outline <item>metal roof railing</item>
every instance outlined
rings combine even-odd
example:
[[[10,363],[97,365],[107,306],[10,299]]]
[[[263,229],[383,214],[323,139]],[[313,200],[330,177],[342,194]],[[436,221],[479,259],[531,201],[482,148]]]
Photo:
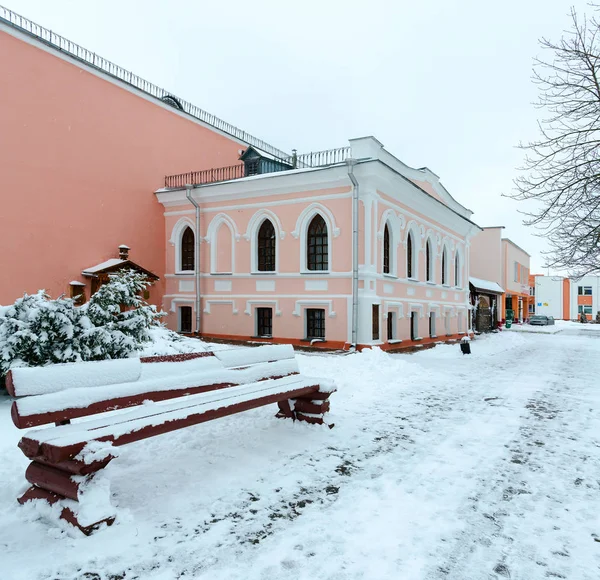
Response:
[[[343,162],[351,156],[351,147],[344,147],[299,155],[294,155],[274,160],[263,158],[255,161],[252,168],[242,163],[231,166],[201,170],[165,176],[165,188],[182,188],[188,185],[204,185],[239,179],[252,176],[275,173],[297,169],[304,169],[330,166]]]
[[[287,157],[288,154],[259,139],[221,119],[149,82],[113,63],[86,49],[14,12],[0,5],[0,21],[22,31],[56,49],[136,88],[183,111],[199,120],[244,142],[257,147],[277,157]]]

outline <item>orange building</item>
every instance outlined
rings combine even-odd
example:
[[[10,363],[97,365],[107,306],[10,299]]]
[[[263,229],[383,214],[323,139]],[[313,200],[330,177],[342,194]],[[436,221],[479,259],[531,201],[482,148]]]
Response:
[[[168,174],[237,164],[241,150],[253,145],[274,155],[284,155],[280,151],[60,36],[0,7],[0,75],[5,90],[0,91],[0,172],[2,176],[2,202],[0,206],[0,246],[3,250],[0,304],[10,303],[20,296],[44,288],[53,298],[69,291],[69,281],[84,286],[89,297],[93,275],[85,274],[110,260],[118,260],[118,245],[130,246],[132,261],[161,278],[151,292],[151,301],[159,305],[164,289],[165,259],[165,231],[164,208],[152,194]]]

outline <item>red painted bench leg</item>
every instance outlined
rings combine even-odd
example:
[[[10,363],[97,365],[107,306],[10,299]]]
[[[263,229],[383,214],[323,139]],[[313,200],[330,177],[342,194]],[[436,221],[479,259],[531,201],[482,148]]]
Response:
[[[325,424],[324,416],[330,409],[330,404],[328,400],[332,392],[319,391],[305,396],[294,399],[285,400],[278,403],[279,411],[276,416],[282,418],[290,418],[312,424]]]
[[[110,526],[116,521],[114,516],[108,517],[92,524],[87,525],[83,525],[79,523],[77,516],[73,510],[69,507],[63,507],[59,517],[73,526],[77,528],[84,534],[89,536],[103,524]],[[45,490],[35,486],[31,486],[18,500],[20,504],[24,504],[29,501],[44,501],[51,505],[66,499],[64,496]]]
[[[111,525],[115,520],[114,509],[110,504],[109,498],[107,497],[101,513],[106,516],[91,522],[89,516],[85,514],[86,505],[86,495],[96,484],[94,480],[95,474],[82,476],[73,474],[58,467],[44,464],[33,461],[26,470],[26,479],[33,484],[18,500],[21,504],[31,501],[45,501],[52,506],[58,502],[64,506],[60,513],[60,518],[75,526],[86,535],[89,535],[104,523]],[[108,486],[104,494],[108,494]]]

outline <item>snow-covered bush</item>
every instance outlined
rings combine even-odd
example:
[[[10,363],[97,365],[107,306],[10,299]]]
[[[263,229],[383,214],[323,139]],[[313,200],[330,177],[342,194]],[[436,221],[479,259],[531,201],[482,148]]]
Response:
[[[0,315],[0,376],[4,375],[11,366],[38,366],[51,363],[74,362],[81,360],[81,338],[86,326],[72,299],[62,298],[51,300],[42,290],[32,296],[26,294],[11,306],[3,309]]]
[[[111,276],[110,282],[101,287],[80,310],[84,312],[93,328],[84,336],[83,342],[86,349],[86,360],[101,360],[109,358],[125,358],[151,340],[149,329],[159,324],[159,319],[165,314],[157,312],[156,307],[145,302],[139,295],[151,284],[145,276],[133,270],[125,270]]]
[[[116,273],[83,306],[77,307],[72,299],[61,297],[53,300],[42,290],[32,296],[26,294],[12,305],[0,309],[0,377],[4,376],[12,366],[40,366],[57,363],[124,358],[139,350],[151,340],[150,328],[158,325],[163,314],[156,311],[156,307],[147,303],[138,295],[151,284],[144,275],[131,270]]]

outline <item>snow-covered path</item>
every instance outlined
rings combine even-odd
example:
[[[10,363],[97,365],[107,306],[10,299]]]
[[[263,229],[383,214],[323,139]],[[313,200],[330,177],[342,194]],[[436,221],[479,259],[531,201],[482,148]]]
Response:
[[[331,430],[273,419],[273,409],[257,410],[129,446],[108,468],[120,513],[119,523],[86,539],[65,533],[39,519],[36,510],[17,506],[15,500],[27,462],[15,447],[19,434],[9,421],[7,402],[0,403],[0,513],[0,568],[8,579],[217,579],[456,579],[597,579],[600,573],[600,516],[600,334],[568,330],[552,335],[505,332],[473,342],[471,357],[461,356],[457,345],[440,347],[411,356],[371,352],[345,356],[299,356],[304,373],[337,378],[341,389],[332,397]]]

